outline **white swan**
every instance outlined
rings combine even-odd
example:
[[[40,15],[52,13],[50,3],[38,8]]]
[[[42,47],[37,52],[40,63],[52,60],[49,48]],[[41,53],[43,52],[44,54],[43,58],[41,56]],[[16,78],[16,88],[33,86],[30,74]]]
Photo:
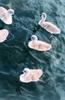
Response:
[[[40,51],[47,51],[51,49],[52,48],[51,44],[44,42],[40,40],[39,41],[36,35],[32,35],[31,37],[31,41],[28,42],[28,47],[35,50]]]
[[[20,75],[20,81],[26,83],[39,81],[39,78],[42,76],[43,72],[41,69],[32,69],[26,68],[23,70],[23,74]]]
[[[57,26],[50,22],[46,21],[45,21],[47,16],[46,13],[42,13],[41,19],[38,23],[40,26],[52,34],[60,34],[61,31]]]
[[[0,7],[0,20],[1,20],[6,24],[12,24],[12,15],[14,14],[14,10],[12,9],[8,9],[8,10],[3,7]]]
[[[0,43],[4,42],[7,38],[9,34],[9,31],[7,29],[4,29],[0,30]]]

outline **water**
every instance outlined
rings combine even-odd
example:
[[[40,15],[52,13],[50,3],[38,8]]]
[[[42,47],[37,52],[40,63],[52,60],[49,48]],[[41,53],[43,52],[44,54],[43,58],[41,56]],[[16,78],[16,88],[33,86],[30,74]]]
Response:
[[[1,29],[3,28],[7,28],[10,32],[10,34],[8,38],[5,42],[0,44],[0,100],[65,100],[65,0],[0,0],[0,5],[2,5],[6,7],[13,8],[15,11],[15,13],[13,17],[13,24],[8,26],[2,23],[0,27]],[[19,76],[22,72],[22,71],[25,67],[32,68],[41,68],[44,72],[44,74],[41,79],[45,82],[38,82],[34,83],[24,84],[19,81]],[[42,40],[52,44],[53,48],[50,51],[46,52],[40,52],[33,50],[29,49],[27,45],[29,39],[32,34],[36,34],[40,40]],[[48,13],[47,14],[47,20],[51,21],[58,26],[61,30],[61,34],[59,35],[52,35],[40,27],[38,29],[38,24],[37,24],[40,19],[40,16],[42,12]]]

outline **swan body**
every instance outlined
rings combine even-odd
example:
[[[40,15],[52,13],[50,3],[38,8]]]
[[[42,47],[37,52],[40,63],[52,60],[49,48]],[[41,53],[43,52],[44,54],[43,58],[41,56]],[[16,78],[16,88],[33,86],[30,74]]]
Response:
[[[38,81],[41,76],[42,76],[43,72],[41,69],[33,69],[25,68],[22,75],[20,75],[20,81],[25,83],[34,82]]]
[[[4,42],[7,38],[9,34],[9,31],[7,29],[4,29],[0,30],[0,43]]]
[[[47,17],[46,13],[42,13],[41,19],[38,24],[47,31],[51,33],[52,34],[60,34],[61,31],[60,28],[59,28],[55,25],[52,23],[48,21],[46,21],[46,17]]]
[[[0,7],[0,21],[1,19],[4,23],[10,25],[8,24],[12,24],[12,15],[14,14],[14,10],[12,9],[8,9],[8,10],[3,7]]]
[[[39,41],[36,35],[32,35],[31,39],[32,40],[28,42],[28,47],[35,50],[40,51],[47,51],[51,49],[52,48],[51,44],[44,42],[40,40]]]

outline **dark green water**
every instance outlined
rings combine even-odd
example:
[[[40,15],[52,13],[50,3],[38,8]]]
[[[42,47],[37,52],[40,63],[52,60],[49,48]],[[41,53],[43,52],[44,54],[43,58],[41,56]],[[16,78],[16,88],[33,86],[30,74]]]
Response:
[[[2,24],[0,22],[1,27],[0,28],[7,28],[10,32],[10,34],[8,38],[4,43],[0,44],[0,100],[65,100],[65,0],[0,0],[0,5],[7,6],[10,8],[13,8],[15,11],[15,13],[13,17],[13,24],[8,26],[9,25]],[[41,82],[34,83],[24,84],[19,81],[19,76],[25,67],[32,68],[41,68],[44,72],[42,79],[44,82],[45,83]],[[27,45],[29,39],[32,34],[36,34],[39,38],[39,39],[47,42],[52,44],[53,48],[50,51],[46,52],[40,52],[29,49]],[[40,27],[39,26],[39,30],[37,27],[38,26],[37,24],[40,19],[40,16],[42,12],[48,13],[47,14],[47,20],[51,21],[57,25],[61,30],[61,34],[59,35],[52,35]]]

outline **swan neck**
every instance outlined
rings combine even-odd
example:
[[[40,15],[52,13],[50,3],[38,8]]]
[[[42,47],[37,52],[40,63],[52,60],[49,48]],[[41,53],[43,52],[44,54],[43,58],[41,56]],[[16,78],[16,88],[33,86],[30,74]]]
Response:
[[[42,17],[41,15],[43,21],[45,21],[47,16],[46,13],[42,13]]]

